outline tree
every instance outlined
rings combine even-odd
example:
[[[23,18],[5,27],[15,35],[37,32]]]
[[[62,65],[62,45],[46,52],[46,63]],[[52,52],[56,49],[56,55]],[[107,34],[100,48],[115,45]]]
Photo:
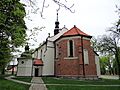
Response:
[[[107,62],[108,64],[107,66],[106,61],[109,61],[105,56],[100,58],[101,66],[102,73],[105,74],[105,70],[106,66],[109,68],[111,74],[112,73],[114,74],[115,71],[115,74],[117,69],[118,71],[117,70],[119,77],[120,80],[120,7],[119,9],[117,5],[116,8],[117,6],[117,11],[115,12],[117,12],[119,16],[118,20],[113,27],[112,27],[107,31],[111,32],[107,35],[100,36],[102,37],[98,39],[93,38],[95,39],[92,40],[92,45],[94,49],[95,47],[95,51],[99,52],[103,55],[108,55],[106,56],[111,55],[113,55],[111,56],[116,58],[112,60],[115,60],[112,62],[113,66],[112,68],[109,62]]]
[[[114,74],[118,75],[118,72],[117,63],[115,59],[113,61],[113,70]]]
[[[106,71],[108,62],[108,58],[105,56],[101,56],[100,59],[100,67],[101,73],[102,75],[106,74]]]
[[[113,61],[113,56],[112,55],[109,55],[105,56],[100,56],[100,62],[101,74],[111,74],[109,75],[113,74],[114,76],[113,65],[114,62]]]
[[[4,70],[6,63],[10,60],[11,54],[12,51],[17,47],[18,47],[24,43],[25,43],[26,31],[27,28],[26,27],[24,19],[25,15],[26,15],[24,6],[25,6],[24,4],[20,3],[20,0],[0,0],[0,68],[4,69],[3,70],[2,74],[4,74]]]
[[[100,52],[100,48],[101,48],[99,45],[98,40],[94,37],[92,37],[91,42],[91,46],[93,47],[94,51],[99,53]]]
[[[108,35],[103,35],[101,39],[100,37],[99,44],[99,46],[102,48],[100,48],[102,53],[106,54],[110,54],[110,53],[114,55],[115,55],[115,59],[117,63],[118,72],[119,76],[119,80],[120,78],[120,66],[119,68],[120,64],[120,57],[119,59],[120,47],[119,49],[120,45],[119,47],[120,41],[120,36],[119,34],[118,36],[119,32],[118,33],[116,29],[116,31],[111,28],[110,31],[113,31],[109,34],[111,35],[106,36]]]
[[[10,49],[7,44],[8,43],[7,40],[3,39],[5,40],[1,39],[3,40],[1,44],[0,45],[0,70],[1,68],[0,72],[1,70],[3,75],[4,73],[4,69],[7,63],[7,61],[8,63],[11,57],[10,50]]]
[[[94,37],[93,36],[91,43],[92,41],[92,46],[95,52],[99,53],[101,55],[99,56],[100,62],[100,66],[101,74],[104,74],[102,75],[107,74],[113,74],[114,76],[114,69],[115,69],[117,68],[113,68],[115,67],[115,63],[113,59],[114,59],[114,57],[111,52],[106,51],[108,52],[104,51],[106,50],[101,50],[104,48],[100,46],[102,45],[99,44],[99,39],[97,39]],[[114,64],[114,65],[113,66],[113,64]]]

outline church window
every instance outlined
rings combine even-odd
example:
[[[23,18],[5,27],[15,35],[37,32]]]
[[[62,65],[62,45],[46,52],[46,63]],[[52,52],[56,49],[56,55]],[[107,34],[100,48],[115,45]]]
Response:
[[[88,50],[86,49],[82,50],[84,51],[84,64],[89,64],[88,54]]]
[[[36,58],[38,58],[38,49],[36,49]]]
[[[58,49],[59,45],[57,43],[56,46],[56,58],[58,58],[59,52],[58,53],[59,49],[58,51],[59,47]]]
[[[42,49],[41,52],[41,57],[40,57],[42,60]]]
[[[73,46],[74,48],[73,41],[71,40],[69,40],[68,45],[68,55],[69,57],[73,57],[74,52],[73,54],[74,49]]]
[[[24,64],[24,61],[21,61],[21,64]]]

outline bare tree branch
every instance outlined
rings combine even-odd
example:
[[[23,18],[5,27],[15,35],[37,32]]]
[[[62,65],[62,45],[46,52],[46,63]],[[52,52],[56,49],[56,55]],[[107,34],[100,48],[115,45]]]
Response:
[[[46,7],[45,4],[45,0],[43,0],[43,2],[42,11],[40,13],[42,18],[44,19],[46,18],[43,18],[43,14],[44,8],[48,8],[49,7],[49,3]]]
[[[31,33],[27,36],[26,40],[27,39],[28,40],[32,40],[36,42],[37,42],[37,38],[36,37],[39,33],[41,31],[45,28],[44,26],[42,27],[37,26],[39,27],[35,27],[32,29],[28,29],[27,31]]]
[[[47,0],[42,0],[42,4],[41,11],[40,11],[40,8],[37,4],[37,1],[35,0],[22,0],[25,1],[29,4],[26,5],[32,9],[27,11],[29,12],[27,14],[28,16],[30,12],[31,13],[37,14],[39,11],[41,12],[40,13],[41,17],[44,19],[45,19],[43,13],[44,13],[44,9],[49,7],[49,3],[48,5],[45,5]],[[72,13],[76,13],[74,12],[76,11],[71,9],[74,7],[74,4],[70,5],[72,6],[68,6],[65,4],[69,1],[65,0],[66,3],[64,3],[60,0],[52,0],[53,2],[59,6],[58,10],[57,8],[57,13],[59,11],[61,7],[64,8]],[[30,17],[27,17],[29,21],[30,19],[31,21]]]
[[[55,3],[61,7],[64,7],[67,11],[68,9],[71,13],[75,13],[75,9],[74,11],[70,10],[73,8],[74,4],[73,4],[69,7],[64,4],[65,3],[60,2],[60,0],[53,0]],[[64,1],[68,2],[66,0]]]

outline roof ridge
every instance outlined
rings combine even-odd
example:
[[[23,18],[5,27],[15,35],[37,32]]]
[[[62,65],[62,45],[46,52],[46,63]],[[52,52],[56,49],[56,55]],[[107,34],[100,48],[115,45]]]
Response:
[[[63,34],[63,36],[67,36],[76,35],[87,36],[91,36],[87,34],[78,28],[74,25],[74,27],[73,27],[69,30]]]
[[[79,34],[78,30],[79,30],[76,26],[74,27],[78,34]]]

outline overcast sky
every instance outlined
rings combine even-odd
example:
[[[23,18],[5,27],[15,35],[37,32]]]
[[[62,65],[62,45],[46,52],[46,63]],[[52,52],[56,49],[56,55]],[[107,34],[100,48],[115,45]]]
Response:
[[[59,12],[59,16],[60,28],[64,27],[64,25],[69,29],[71,28],[75,25],[84,32],[92,36],[98,37],[97,36],[105,34],[107,29],[113,25],[118,18],[118,16],[116,12],[115,14],[116,9],[115,5],[120,5],[120,0],[67,0],[67,2],[64,1],[66,0],[61,0],[59,1],[63,1],[68,7],[74,4],[74,7],[72,8],[73,12],[75,9],[75,13],[71,13],[71,12],[63,8],[61,8]],[[49,4],[49,7],[45,9],[44,8],[43,17],[46,19],[42,19],[39,12],[41,11],[42,4],[43,0],[35,0],[37,1],[36,5],[40,8],[37,14],[29,14],[29,15],[32,20],[32,21],[25,19],[26,24],[28,29],[32,29],[33,27],[37,27],[37,26],[41,27],[45,26],[45,30],[44,28],[41,32],[40,30],[37,36],[36,35],[37,42],[35,42],[32,40],[31,40],[28,42],[35,45],[36,46],[31,46],[29,47],[34,49],[38,47],[40,43],[41,43],[45,40],[49,32],[51,35],[51,37],[54,33],[54,30],[55,24],[54,24],[56,20],[56,9],[58,9],[58,6],[52,1],[54,0],[46,0],[45,6]],[[31,8],[26,8],[26,12],[28,12],[28,9],[31,10],[29,9]],[[24,51],[24,48],[19,48],[23,51]],[[15,60],[15,64],[17,63]],[[25,0],[21,0],[24,1],[26,1]],[[29,0],[26,0],[27,1]]]
[[[60,0],[63,1],[68,7],[71,6],[73,3],[74,5],[75,6],[71,9],[74,11],[75,9],[75,13],[71,13],[71,12],[63,8],[61,8],[59,12],[58,11],[59,15],[60,28],[64,27],[64,25],[69,29],[73,27],[75,25],[84,32],[88,34],[96,37],[99,35],[100,35],[104,34],[107,29],[112,26],[112,25],[118,18],[118,16],[116,12],[115,14],[116,9],[115,5],[118,5],[120,1],[120,0],[67,0],[67,2],[64,1],[66,0]],[[35,44],[35,46],[30,48],[34,48],[38,47],[39,44],[45,40],[49,32],[52,36],[54,32],[55,23],[56,19],[56,9],[59,7],[51,0],[46,0],[45,6],[49,4],[49,7],[44,9],[43,16],[46,19],[42,19],[39,12],[36,14],[30,14],[30,19],[31,17],[32,21],[25,19],[27,27],[30,29],[34,27],[39,26],[39,27],[46,26],[44,27],[46,28],[39,32],[38,36],[36,36],[36,37],[38,41],[39,42],[29,41],[33,44]],[[43,0],[36,0],[39,7],[40,8],[39,11],[41,11],[42,3]]]

